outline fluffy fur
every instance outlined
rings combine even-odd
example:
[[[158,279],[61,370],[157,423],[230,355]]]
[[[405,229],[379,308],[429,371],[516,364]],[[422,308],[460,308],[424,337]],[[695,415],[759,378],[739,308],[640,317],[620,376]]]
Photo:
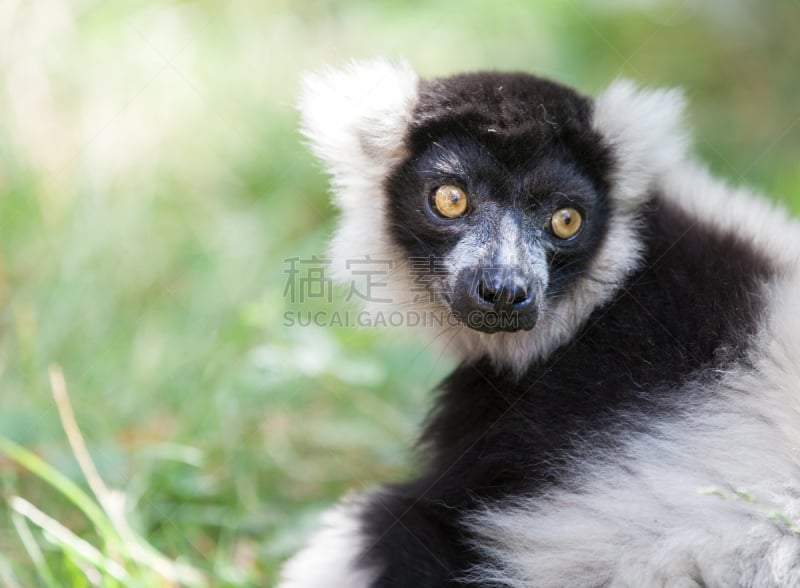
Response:
[[[360,503],[355,498],[324,514],[322,528],[314,537],[307,548],[290,561],[282,571],[283,579],[281,586],[285,588],[325,588],[333,586],[368,586],[376,574],[367,567],[358,566],[358,556],[366,547],[360,531],[360,525],[357,515]]]
[[[418,77],[407,63],[394,64],[387,60],[379,59],[366,62],[354,62],[341,70],[328,69],[305,77],[299,106],[302,114],[302,131],[308,139],[313,152],[325,165],[332,177],[334,203],[344,213],[331,245],[331,255],[334,271],[345,281],[348,276],[346,260],[361,259],[368,253],[375,261],[393,261],[392,274],[396,276],[408,275],[408,263],[387,238],[383,182],[390,171],[405,155],[403,139],[416,101]],[[407,284],[394,279],[391,295],[393,300],[408,301]]]
[[[422,461],[417,479],[380,489],[342,508],[285,570],[283,588],[327,586],[690,587],[774,587],[800,585],[800,295],[800,228],[788,215],[747,190],[730,187],[712,177],[687,154],[688,136],[682,123],[683,98],[676,91],[644,90],[619,80],[592,101],[558,85],[523,74],[480,73],[420,82],[409,66],[379,60],[307,77],[301,105],[304,131],[333,176],[334,198],[343,215],[331,252],[338,261],[365,256],[393,260],[392,298],[404,308],[416,286],[407,270],[410,255],[441,255],[446,271],[430,279],[437,309],[447,312],[458,306],[463,273],[494,259],[535,276],[537,319],[533,328],[491,334],[450,322],[435,336],[461,355],[463,362],[443,384],[421,441]],[[476,211],[451,224],[425,210],[425,193],[441,182],[467,185]],[[565,198],[586,212],[587,224],[575,242],[558,243],[541,225],[549,210],[562,206]]]

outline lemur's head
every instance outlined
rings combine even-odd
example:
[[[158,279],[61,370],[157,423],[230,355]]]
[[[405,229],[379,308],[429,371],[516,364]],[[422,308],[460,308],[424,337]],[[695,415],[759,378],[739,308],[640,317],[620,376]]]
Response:
[[[403,308],[424,305],[449,314],[443,325],[452,333],[441,338],[469,356],[489,355],[495,362],[521,371],[532,359],[544,357],[571,337],[594,309],[607,302],[637,265],[642,249],[641,218],[656,178],[681,159],[685,148],[679,124],[683,99],[673,91],[638,91],[630,82],[617,81],[594,101],[558,84],[528,74],[485,72],[421,81],[408,66],[377,59],[307,77],[301,101],[304,129],[315,151],[333,175],[334,195],[343,215],[331,251],[335,262],[365,258],[391,260],[391,300]]]

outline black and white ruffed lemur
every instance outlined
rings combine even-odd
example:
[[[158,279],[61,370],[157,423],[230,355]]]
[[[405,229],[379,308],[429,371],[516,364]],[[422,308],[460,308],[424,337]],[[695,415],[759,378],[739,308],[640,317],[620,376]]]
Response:
[[[421,467],[415,479],[350,497],[325,517],[323,527],[283,569],[281,588],[444,587],[800,587],[800,342],[800,225],[763,198],[715,179],[689,155],[681,94],[673,90],[645,90],[621,79],[592,99],[551,81],[523,73],[478,72],[422,81],[408,65],[378,59],[306,76],[301,101],[304,134],[330,173],[341,220],[332,245],[332,257],[392,259],[392,298],[406,309],[411,289],[408,259],[434,257],[442,262],[428,279],[433,307],[460,318],[434,334],[459,354],[460,364],[442,385],[420,441]]]

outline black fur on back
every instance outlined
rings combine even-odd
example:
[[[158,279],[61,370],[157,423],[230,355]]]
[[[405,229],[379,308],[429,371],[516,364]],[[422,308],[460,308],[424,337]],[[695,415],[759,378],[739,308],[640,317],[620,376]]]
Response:
[[[424,461],[423,474],[414,481],[384,488],[361,516],[368,549],[363,558],[364,566],[379,562],[382,570],[375,587],[435,586],[465,586],[455,580],[480,559],[469,546],[470,538],[458,524],[459,514],[481,504],[519,496],[534,496],[552,487],[579,484],[581,472],[574,470],[582,454],[613,456],[620,441],[619,432],[645,431],[655,421],[680,417],[682,407],[697,401],[693,394],[713,394],[711,386],[684,386],[692,381],[713,381],[724,367],[745,363],[748,345],[757,328],[763,309],[761,294],[773,271],[768,262],[735,236],[715,231],[655,195],[647,212],[642,234],[647,246],[642,269],[631,276],[612,301],[594,313],[573,340],[544,361],[533,364],[521,380],[494,368],[487,359],[461,365],[444,383],[421,442]]]

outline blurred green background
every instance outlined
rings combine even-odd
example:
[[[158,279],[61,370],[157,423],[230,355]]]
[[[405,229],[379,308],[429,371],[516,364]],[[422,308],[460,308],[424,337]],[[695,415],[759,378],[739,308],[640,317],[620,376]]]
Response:
[[[405,476],[412,467],[411,445],[433,388],[452,363],[428,345],[383,329],[283,328],[286,257],[323,255],[334,217],[323,173],[301,143],[294,106],[301,71],[375,55],[408,58],[424,77],[480,68],[519,69],[546,75],[594,94],[620,74],[648,85],[684,86],[698,152],[721,176],[756,187],[800,212],[800,5],[794,0],[731,0],[711,2],[639,0],[489,3],[472,0],[388,1],[125,1],[4,0],[0,5],[0,434],[29,449],[85,489],[86,485],[65,436],[49,387],[48,365],[62,365],[78,423],[103,479],[126,494],[126,517],[151,545],[167,556],[201,568],[210,586],[261,586],[273,584],[280,561],[300,545],[321,511],[346,491]],[[134,580],[110,582],[35,524],[22,528],[7,501],[18,494],[103,551],[101,535],[65,495],[8,457],[0,457],[0,586],[93,585],[176,586],[127,564]]]

